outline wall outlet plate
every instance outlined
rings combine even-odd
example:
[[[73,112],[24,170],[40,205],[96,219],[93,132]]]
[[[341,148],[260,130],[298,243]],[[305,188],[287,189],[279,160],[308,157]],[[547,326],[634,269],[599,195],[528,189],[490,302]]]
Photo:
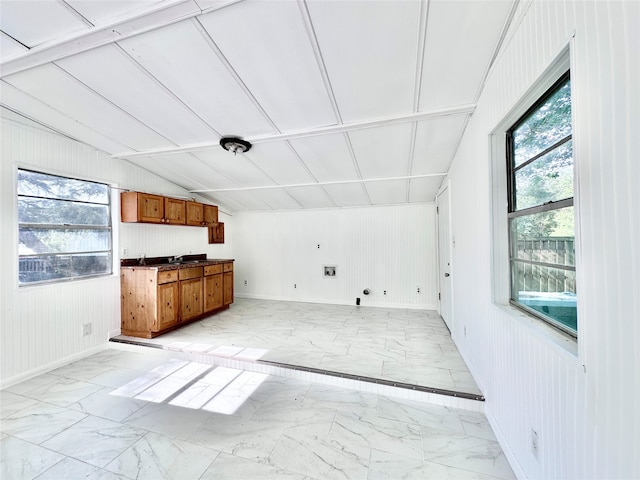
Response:
[[[337,266],[333,265],[324,265],[323,268],[323,276],[326,277],[335,277],[336,275],[337,270]]]

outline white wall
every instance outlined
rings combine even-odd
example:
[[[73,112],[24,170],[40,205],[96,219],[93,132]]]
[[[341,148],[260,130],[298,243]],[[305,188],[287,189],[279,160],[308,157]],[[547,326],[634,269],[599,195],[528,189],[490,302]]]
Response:
[[[187,192],[178,187],[128,163],[113,159],[101,152],[39,127],[25,119],[3,109],[2,114],[0,177],[1,184],[0,237],[0,386],[4,386],[43,370],[81,356],[104,345],[109,337],[120,332],[120,289],[118,265],[123,248],[127,248],[131,258],[143,252],[148,256],[172,255],[190,252],[207,253],[210,258],[232,258],[230,245],[233,237],[232,218],[223,214],[220,219],[225,222],[225,234],[227,242],[223,245],[208,245],[206,229],[197,227],[178,227],[119,223],[118,190],[114,191],[114,249],[116,268],[113,275],[94,279],[36,286],[17,287],[17,258],[16,169],[21,167],[80,178],[105,182],[120,188],[182,196]],[[92,335],[81,337],[81,324],[92,322]]]
[[[234,222],[236,233],[233,250],[237,257],[235,275],[236,295],[261,298],[344,304],[355,304],[356,297],[361,297],[361,305],[436,309],[435,210],[433,203],[396,206],[318,210],[269,212],[242,212],[235,215]],[[323,265],[337,265],[337,276],[330,278],[323,277]],[[372,293],[366,296],[361,292],[368,287]],[[416,293],[419,286],[422,293]]]
[[[531,2],[522,2],[512,30],[493,68],[450,171],[454,272],[452,276],[456,300],[454,338],[486,395],[486,410],[514,467],[521,477],[538,478],[622,479],[640,478],[640,267],[640,35],[640,2]],[[492,245],[500,239],[492,235],[492,180],[489,135],[567,44],[575,31],[571,72],[574,108],[574,147],[577,175],[578,255],[579,335],[576,348],[571,348],[510,308],[493,303]],[[537,460],[531,450],[531,428],[539,434],[539,454]]]

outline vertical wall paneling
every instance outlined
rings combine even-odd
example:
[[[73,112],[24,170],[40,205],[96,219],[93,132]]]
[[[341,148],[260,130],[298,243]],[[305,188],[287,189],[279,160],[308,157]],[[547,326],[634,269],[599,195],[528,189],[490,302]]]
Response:
[[[362,305],[436,309],[435,208],[432,203],[398,206],[298,211],[264,212],[240,212],[233,218],[237,233],[233,252],[237,255],[235,280],[237,296],[346,304],[354,304],[357,297],[361,298]],[[333,278],[323,277],[323,265],[337,265],[337,275]],[[365,288],[371,289],[371,294],[366,296],[362,293]]]
[[[0,211],[0,265],[2,273],[0,280],[0,382],[4,385],[54,365],[83,355],[106,344],[109,337],[120,332],[120,294],[119,273],[116,268],[113,275],[94,279],[26,287],[17,287],[17,225],[15,176],[18,167],[29,168],[55,174],[104,182],[120,188],[160,193],[168,195],[186,196],[183,189],[126,162],[112,159],[104,153],[49,131],[11,112],[2,110],[2,144],[0,168],[1,178],[0,201],[3,207]],[[114,189],[114,254],[116,266],[125,247],[129,258],[143,253],[148,256],[173,255],[184,253],[204,253],[213,258],[232,258],[233,218],[221,213],[220,217],[225,223],[226,244],[208,245],[206,229],[198,227],[171,227],[119,223],[118,197],[120,190]],[[84,338],[81,334],[81,324],[92,322],[92,334]]]
[[[454,279],[456,318],[454,339],[485,392],[487,413],[515,471],[523,478],[640,478],[640,411],[637,407],[640,390],[640,241],[640,135],[640,63],[640,4],[636,2],[522,2],[489,77],[448,174],[452,186],[452,235],[457,239],[453,253],[456,272]],[[574,150],[577,184],[576,192],[579,316],[578,348],[566,348],[536,322],[508,307],[493,302],[502,295],[491,291],[492,283],[498,289],[504,282],[494,281],[491,257],[492,246],[497,240],[491,226],[501,205],[494,205],[491,188],[495,181],[488,144],[492,130],[502,122],[570,41],[574,114]],[[539,454],[536,460],[531,447],[531,428],[539,432]],[[459,329],[467,325],[466,339]]]

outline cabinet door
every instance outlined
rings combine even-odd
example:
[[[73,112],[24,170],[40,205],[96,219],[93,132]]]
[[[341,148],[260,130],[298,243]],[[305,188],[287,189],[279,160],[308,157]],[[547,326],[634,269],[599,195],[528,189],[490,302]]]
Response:
[[[186,220],[186,215],[185,200],[164,197],[165,203],[165,213],[164,217],[165,219],[165,223],[172,224],[184,225]]]
[[[142,222],[161,223],[164,219],[164,197],[156,195],[140,193],[138,197],[139,221]]]
[[[208,243],[211,244],[224,243],[224,223],[216,223],[208,226]]]
[[[234,289],[233,282],[234,280],[233,275],[233,271],[229,271],[224,273],[223,286],[223,298],[225,306],[233,303]]]
[[[212,224],[218,223],[218,206],[208,205],[205,204],[203,209],[204,221],[207,226],[214,225]]]
[[[204,277],[204,313],[210,312],[222,307],[223,305],[223,274],[215,274]]]
[[[191,201],[186,201],[186,224],[196,226],[202,226],[204,222],[204,211],[203,209],[204,205],[200,203]]]
[[[152,326],[152,331],[157,332],[171,327],[177,323],[178,315],[177,307],[178,305],[178,282],[173,282],[159,285],[157,289],[157,314]]]
[[[202,314],[203,310],[202,293],[202,278],[196,278],[194,279],[180,281],[180,320],[185,321],[197,317]]]

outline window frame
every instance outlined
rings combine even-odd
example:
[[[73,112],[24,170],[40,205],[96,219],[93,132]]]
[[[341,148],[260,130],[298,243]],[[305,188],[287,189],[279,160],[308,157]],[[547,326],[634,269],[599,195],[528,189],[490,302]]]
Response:
[[[112,276],[114,272],[114,229],[113,214],[114,208],[112,187],[109,183],[66,175],[59,173],[53,173],[29,166],[19,166],[14,171],[14,176],[16,188],[15,193],[16,217],[16,281],[19,288],[63,283]],[[29,254],[20,254],[20,232],[22,228],[32,229],[55,230],[74,229],[104,231],[108,231],[108,248],[103,250],[87,250],[57,253],[53,252]],[[52,223],[39,223],[21,222],[19,218],[18,203],[21,198],[49,200],[60,202],[79,203],[106,207],[106,225]],[[102,272],[71,276],[35,281],[24,282],[20,280],[20,260],[24,258],[42,258],[85,255],[95,253],[106,253],[108,270]],[[102,185],[106,188],[107,202],[103,203],[63,198],[19,194],[19,175],[21,171],[31,172],[36,174],[59,178],[72,181]]]
[[[571,197],[545,202],[518,210],[516,200],[516,174],[519,170],[528,166],[569,142],[573,140],[574,134],[573,109],[573,90],[571,82],[571,69],[567,66],[566,71],[559,76],[515,121],[511,122],[504,134],[505,143],[506,177],[507,209],[506,221],[507,229],[509,304],[518,309],[539,319],[573,338],[577,339],[578,329],[574,330],[554,318],[527,306],[514,299],[515,278],[513,265],[517,262],[569,271],[576,273],[576,260],[573,266],[539,261],[518,259],[514,257],[512,221],[518,218],[525,218],[543,212],[555,211],[574,206],[574,200],[576,193],[575,150],[572,150],[572,174],[573,192]],[[515,154],[513,142],[513,132],[533,113],[537,111],[559,90],[568,82],[571,86],[571,108],[572,124],[571,133],[556,141],[517,166],[515,164]],[[576,211],[574,207],[574,244],[577,228],[575,221],[576,217]]]

